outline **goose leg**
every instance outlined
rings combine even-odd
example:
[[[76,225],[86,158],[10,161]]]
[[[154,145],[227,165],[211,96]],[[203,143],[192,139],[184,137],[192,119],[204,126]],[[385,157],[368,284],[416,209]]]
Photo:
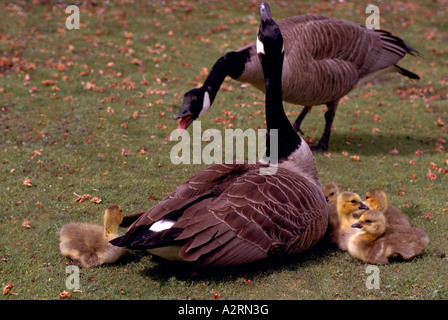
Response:
[[[293,128],[297,133],[297,131],[301,133],[303,135],[304,133],[300,128],[302,122],[305,117],[311,110],[312,106],[304,106],[303,110],[302,111],[297,118],[293,124]]]
[[[328,149],[331,132],[331,129],[332,125],[335,115],[338,104],[338,101],[334,102],[332,102],[327,104],[327,108],[328,108],[327,112],[325,114],[325,120],[326,120],[324,132],[319,142],[316,146],[309,146],[313,153],[314,152],[319,152],[324,151]]]

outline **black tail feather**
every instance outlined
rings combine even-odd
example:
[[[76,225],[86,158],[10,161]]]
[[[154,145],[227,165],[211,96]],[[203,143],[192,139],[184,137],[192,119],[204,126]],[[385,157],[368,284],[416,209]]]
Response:
[[[416,79],[417,80],[421,78],[416,74],[397,65],[394,65],[397,71],[398,72],[403,75],[408,77],[412,79]]]

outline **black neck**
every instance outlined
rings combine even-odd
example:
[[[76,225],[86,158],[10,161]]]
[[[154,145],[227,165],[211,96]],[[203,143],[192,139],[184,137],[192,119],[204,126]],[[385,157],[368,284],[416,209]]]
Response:
[[[203,88],[209,93],[210,101],[212,104],[221,85],[227,76],[234,78],[234,79],[240,77],[243,72],[245,68],[245,64],[250,57],[250,52],[248,47],[247,49],[228,53],[216,61],[212,68],[203,85]]]
[[[274,134],[273,129],[277,129],[278,153],[278,159],[280,160],[286,158],[301,145],[301,139],[293,128],[284,111],[282,100],[282,64],[283,58],[266,60],[266,56],[262,62],[265,79],[266,93],[266,118],[268,134],[269,137]],[[267,139],[266,143],[267,147],[266,155],[271,157],[276,155],[271,155],[271,150],[270,139]]]

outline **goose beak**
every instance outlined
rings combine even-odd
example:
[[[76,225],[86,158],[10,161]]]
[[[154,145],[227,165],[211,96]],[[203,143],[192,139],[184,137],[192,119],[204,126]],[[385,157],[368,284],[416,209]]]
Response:
[[[180,134],[190,125],[193,121],[194,120],[192,116],[185,116],[187,117],[179,118],[178,125],[178,130]]]
[[[350,227],[355,228],[362,228],[362,226],[361,221],[359,221],[355,223]]]
[[[359,209],[365,210],[369,210],[369,207],[363,203],[361,203],[359,207]]]
[[[271,18],[273,18],[272,17],[269,4],[268,2],[262,2],[260,5],[260,15],[261,19],[263,22]]]

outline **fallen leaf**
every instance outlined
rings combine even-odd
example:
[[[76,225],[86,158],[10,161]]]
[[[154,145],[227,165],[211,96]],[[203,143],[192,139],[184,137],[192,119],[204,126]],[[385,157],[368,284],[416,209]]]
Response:
[[[32,183],[31,179],[30,179],[27,177],[26,177],[22,184],[27,187],[32,187]]]
[[[433,180],[437,179],[437,177],[434,173],[433,174],[429,168],[428,167],[428,172],[427,176],[429,180]]]
[[[97,196],[93,197],[90,201],[94,203],[97,203],[98,204],[102,202],[102,198],[101,200],[100,196]]]
[[[12,284],[8,284],[4,286],[2,291],[3,293],[3,295],[16,295],[18,294],[11,291],[11,290],[14,286]]]
[[[21,225],[22,227],[26,229],[30,229],[31,227],[30,220],[26,219],[25,218]]]
[[[398,155],[399,153],[399,152],[395,147],[393,150],[389,151],[389,154],[394,155]]]
[[[130,155],[129,151],[125,148],[122,148],[121,155],[124,156],[129,156]]]
[[[70,298],[72,296],[70,292],[65,290],[63,291],[58,295],[62,298]]]
[[[51,84],[51,86],[55,84],[55,80],[43,80],[42,82],[41,80],[41,85],[46,86],[50,86]]]
[[[88,201],[90,199],[90,195],[88,194],[79,195],[75,193],[74,193],[77,197],[76,202],[81,203],[85,201]]]

